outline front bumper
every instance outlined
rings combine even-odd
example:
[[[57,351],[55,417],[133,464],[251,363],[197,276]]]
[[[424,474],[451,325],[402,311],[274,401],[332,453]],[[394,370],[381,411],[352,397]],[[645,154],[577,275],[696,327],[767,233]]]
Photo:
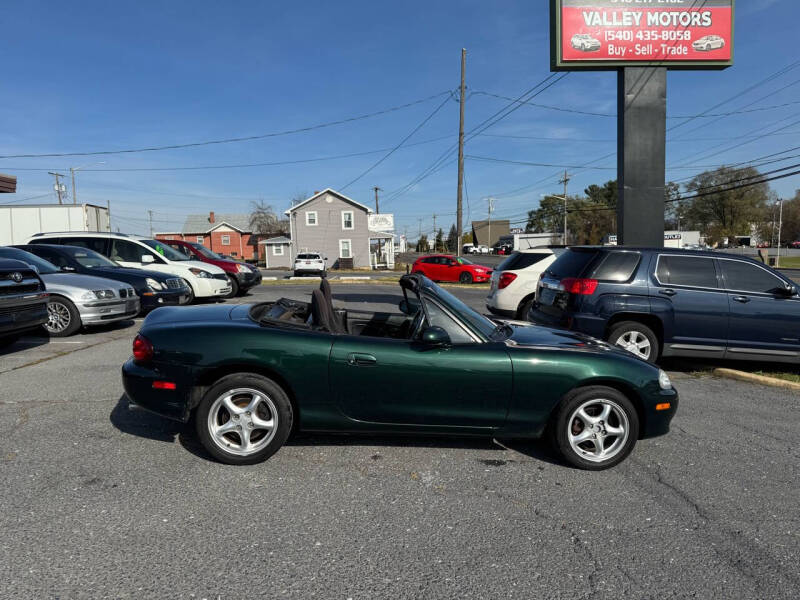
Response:
[[[231,291],[231,286],[226,274],[225,279],[195,277],[191,283],[194,290],[195,296],[200,298],[207,297],[217,297],[229,295]]]
[[[32,298],[16,300],[12,302],[0,302],[0,335],[9,335],[29,330],[48,322],[47,295],[43,294],[38,294]]]
[[[76,305],[83,325],[95,325],[127,319],[135,317],[140,311],[141,305],[138,297],[130,299],[105,302],[100,301],[96,302],[90,302]]]
[[[190,299],[190,290],[187,288],[177,290],[147,292],[140,294],[141,308],[142,312],[148,312],[156,308],[163,306],[185,305]]]
[[[237,272],[235,276],[240,287],[240,289],[248,289],[260,284],[262,280],[262,275],[260,271],[250,271],[246,272]]]
[[[122,370],[123,387],[131,403],[161,416],[184,423],[188,421],[193,407],[199,399],[194,397],[195,389],[191,383],[192,379],[189,371],[181,368],[170,368],[170,372],[166,373],[163,367],[152,365],[139,365],[131,358],[124,363]],[[164,389],[154,389],[152,384],[156,381],[167,381],[176,384],[176,389],[172,390]]]
[[[657,392],[652,392],[648,394],[648,401],[643,408],[643,422],[641,425],[640,438],[646,438],[659,436],[668,433],[670,428],[670,424],[677,411],[679,402],[679,395],[677,391],[674,387],[667,390],[662,390],[659,388]],[[665,403],[670,403],[670,408],[666,410],[656,410],[656,405]]]

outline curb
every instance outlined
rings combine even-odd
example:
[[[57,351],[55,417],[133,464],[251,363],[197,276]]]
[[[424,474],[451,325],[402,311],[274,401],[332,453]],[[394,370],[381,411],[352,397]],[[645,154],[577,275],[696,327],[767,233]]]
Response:
[[[796,383],[784,380],[755,374],[726,368],[717,368],[712,371],[714,376],[732,379],[769,386],[778,388],[787,389],[795,391],[800,391],[800,383]]]

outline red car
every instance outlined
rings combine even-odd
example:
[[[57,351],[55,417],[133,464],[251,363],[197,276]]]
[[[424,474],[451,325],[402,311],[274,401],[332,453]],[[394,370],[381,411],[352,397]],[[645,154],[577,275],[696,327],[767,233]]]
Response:
[[[796,241],[794,241],[789,244],[789,247],[797,249],[800,248],[800,240]]]
[[[225,271],[231,284],[231,292],[227,297],[231,298],[244,293],[252,287],[261,283],[262,275],[258,268],[245,263],[226,259],[200,244],[179,240],[158,240],[193,259],[218,266]]]
[[[475,282],[485,282],[490,280],[492,269],[473,263],[467,259],[450,255],[430,255],[421,257],[414,262],[411,273],[421,273],[433,281],[456,282],[467,284]]]

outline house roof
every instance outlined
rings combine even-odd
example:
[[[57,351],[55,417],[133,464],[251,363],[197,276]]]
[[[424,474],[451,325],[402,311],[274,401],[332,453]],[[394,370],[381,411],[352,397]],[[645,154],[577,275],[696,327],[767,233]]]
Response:
[[[223,225],[226,225],[243,233],[253,232],[250,226],[250,215],[246,214],[215,214],[215,223],[209,223],[209,214],[192,214],[187,216],[182,229],[182,234],[192,234],[207,233]]]
[[[369,215],[373,211],[368,207],[330,188],[326,188],[326,189],[317,193],[289,209],[284,212],[288,215],[297,210],[306,204],[327,193],[332,194],[349,203],[361,209],[365,210]]]
[[[284,236],[280,236],[258,241],[258,244],[288,244],[292,242],[288,237]]]

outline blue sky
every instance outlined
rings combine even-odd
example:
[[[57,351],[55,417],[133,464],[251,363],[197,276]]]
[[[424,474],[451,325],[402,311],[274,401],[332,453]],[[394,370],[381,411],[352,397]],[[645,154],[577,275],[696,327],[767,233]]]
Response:
[[[340,188],[367,169],[419,125],[444,100],[444,105],[404,146],[344,192],[356,200],[372,205],[372,186],[384,188],[381,212],[395,212],[398,231],[412,235],[432,228],[432,214],[445,229],[455,220],[456,168],[454,157],[433,175],[393,197],[457,141],[458,104],[444,94],[458,87],[460,48],[467,48],[467,130],[508,103],[485,93],[516,97],[549,75],[548,1],[368,2],[194,2],[15,2],[5,6],[3,79],[0,88],[0,155],[87,152],[177,144],[286,131],[375,112],[439,94],[436,98],[383,115],[293,135],[175,150],[114,155],[0,159],[0,171],[18,175],[18,194],[2,198],[19,204],[54,201],[50,171],[86,166],[78,175],[78,200],[102,204],[111,200],[115,229],[146,233],[148,209],[153,210],[155,231],[175,230],[189,212],[247,212],[251,200],[264,199],[282,213],[293,196],[329,187]],[[796,43],[800,5],[792,0],[740,0],[737,7],[735,66],[724,71],[672,72],[668,74],[668,116],[696,115],[800,58]],[[616,119],[524,106],[467,144],[466,155],[553,164],[581,165],[615,151]],[[800,124],[780,129],[800,119],[800,103],[713,120],[700,118],[675,131],[668,152],[669,179],[682,180],[710,165],[741,162],[800,145]],[[487,162],[469,158],[465,167],[468,200],[464,219],[486,218],[487,196],[496,196],[495,217],[521,220],[544,193],[559,191],[557,168]],[[613,115],[617,107],[615,73],[572,73],[533,100],[550,106]],[[798,101],[799,67],[714,111],[732,111],[763,97],[752,109]],[[302,160],[376,151],[358,156],[298,164],[229,169],[169,171],[111,171],[115,169],[209,166]],[[616,177],[614,156],[595,163],[596,170],[575,170],[569,192]],[[800,177],[774,181],[773,190],[788,198],[800,185]]]

